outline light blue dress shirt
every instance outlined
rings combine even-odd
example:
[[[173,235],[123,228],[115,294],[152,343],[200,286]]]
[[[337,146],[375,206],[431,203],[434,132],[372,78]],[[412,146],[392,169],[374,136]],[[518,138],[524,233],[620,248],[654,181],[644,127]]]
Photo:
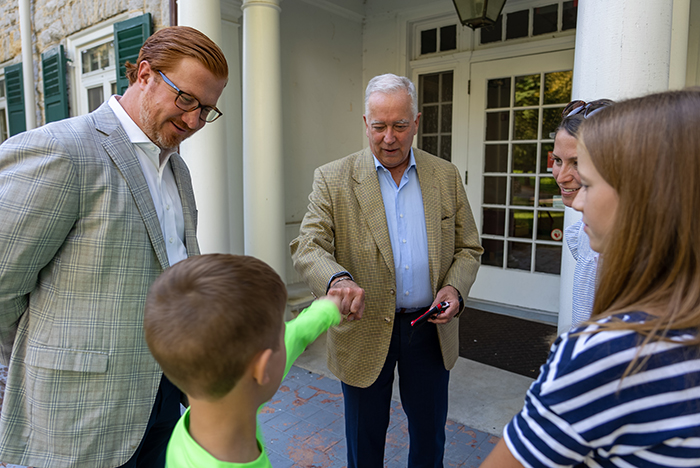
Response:
[[[429,269],[427,233],[422,195],[414,155],[411,149],[409,164],[402,177],[398,188],[389,170],[374,157],[384,205],[393,254],[396,277],[396,308],[416,308],[429,306],[433,300]]]

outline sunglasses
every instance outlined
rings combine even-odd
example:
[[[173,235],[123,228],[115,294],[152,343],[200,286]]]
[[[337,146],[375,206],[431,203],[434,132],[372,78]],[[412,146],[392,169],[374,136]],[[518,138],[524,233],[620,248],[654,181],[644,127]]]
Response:
[[[589,102],[581,100],[575,100],[570,102],[562,111],[562,119],[575,115],[580,114],[585,118],[587,118],[593,115],[600,110],[613,104],[614,102],[609,99],[601,99]]]

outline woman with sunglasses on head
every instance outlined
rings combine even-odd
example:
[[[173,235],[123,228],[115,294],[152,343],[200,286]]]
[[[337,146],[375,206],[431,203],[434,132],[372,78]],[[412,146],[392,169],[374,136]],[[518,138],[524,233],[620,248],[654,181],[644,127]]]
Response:
[[[560,188],[563,204],[570,208],[581,186],[581,182],[577,168],[577,137],[579,128],[582,122],[604,108],[614,103],[608,99],[601,99],[587,103],[581,100],[572,101],[565,107],[562,113],[562,121],[555,131],[553,153],[552,151],[553,166],[552,170],[554,178]],[[565,233],[565,240],[576,262],[574,277],[572,308],[572,325],[576,325],[589,318],[592,310],[595,289],[598,254],[590,249],[588,238],[583,229],[583,223],[579,221],[566,228]]]
[[[529,389],[523,409],[506,427],[502,438],[481,468],[600,467],[700,467],[700,241],[700,131],[700,87],[681,91],[662,93],[621,102],[600,111],[595,118],[584,121],[579,132],[578,165],[582,186],[572,206],[581,213],[592,248],[603,256],[598,271],[599,281],[591,320],[557,338],[539,377]]]

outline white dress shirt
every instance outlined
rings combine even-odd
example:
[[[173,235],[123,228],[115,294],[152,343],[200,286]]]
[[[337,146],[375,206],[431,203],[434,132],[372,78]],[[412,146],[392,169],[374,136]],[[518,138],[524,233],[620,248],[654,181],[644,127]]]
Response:
[[[173,151],[168,153],[163,163],[159,164],[161,149],[151,141],[125,111],[119,103],[117,97],[113,95],[108,102],[128,136],[135,149],[155,207],[165,242],[168,259],[170,266],[188,257],[184,241],[184,218],[182,205],[173,173],[171,167],[168,162]]]

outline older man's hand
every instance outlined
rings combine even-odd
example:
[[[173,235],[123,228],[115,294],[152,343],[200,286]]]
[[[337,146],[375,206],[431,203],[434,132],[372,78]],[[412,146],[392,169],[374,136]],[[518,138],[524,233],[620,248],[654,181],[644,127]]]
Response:
[[[343,281],[336,281],[330,288],[327,293],[328,296],[335,296],[340,298],[340,304],[339,309],[341,314],[346,320],[351,321],[361,319],[364,311],[364,305],[365,291],[352,280],[343,278]]]
[[[429,319],[429,321],[438,324],[449,323],[459,311],[460,307],[459,300],[459,292],[452,286],[448,285],[439,290],[434,301],[431,305],[431,307],[443,301],[447,301],[450,305],[444,312],[434,318]]]

